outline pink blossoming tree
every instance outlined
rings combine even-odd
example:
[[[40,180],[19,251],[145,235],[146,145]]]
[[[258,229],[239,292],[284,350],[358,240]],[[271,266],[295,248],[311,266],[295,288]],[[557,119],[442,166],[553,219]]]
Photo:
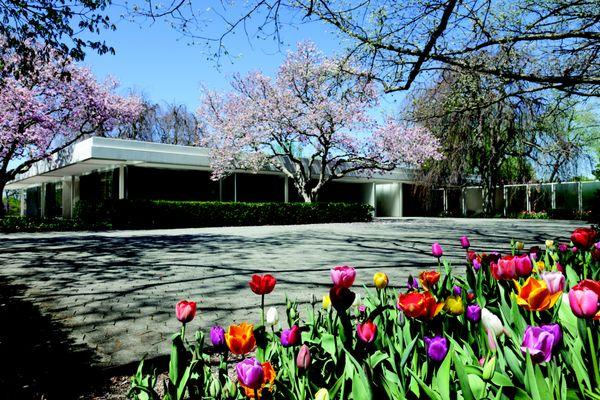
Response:
[[[18,68],[0,68],[0,193],[8,182],[18,174],[26,171],[37,161],[46,159],[85,136],[104,133],[114,128],[117,124],[126,122],[135,118],[141,110],[141,101],[136,97],[121,97],[115,93],[116,82],[110,79],[103,83],[98,82],[89,69],[78,66],[70,59],[55,53],[48,60],[40,57],[36,62],[35,70],[32,74],[18,75]],[[4,42],[0,36],[0,52],[7,64],[19,65],[20,57],[4,46]]]
[[[378,104],[380,93],[374,84],[362,76],[353,65],[343,60],[325,57],[312,43],[300,43],[296,52],[289,53],[274,79],[257,72],[243,76],[235,76],[232,82],[233,91],[229,93],[205,92],[202,103],[198,111],[199,121],[204,122],[201,145],[210,147],[213,179],[220,179],[236,169],[243,168],[255,171],[268,166],[283,172],[293,183],[298,192],[306,202],[316,201],[319,193],[327,183],[353,173],[372,173],[378,171],[390,171],[402,165],[420,165],[430,158],[440,159],[439,144],[436,138],[423,128],[405,126],[390,118],[380,123],[373,115],[373,110]]]

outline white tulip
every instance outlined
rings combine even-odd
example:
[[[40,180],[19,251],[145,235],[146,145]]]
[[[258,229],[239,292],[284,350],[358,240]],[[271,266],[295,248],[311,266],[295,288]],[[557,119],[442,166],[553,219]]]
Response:
[[[502,333],[506,331],[500,319],[494,314],[485,308],[483,308],[481,312],[481,321],[485,329],[492,332],[496,337],[502,334]]]
[[[273,326],[279,323],[279,316],[277,308],[273,307],[271,307],[267,310],[266,317],[266,324],[270,326]]]
[[[360,294],[358,293],[356,293],[355,298],[352,305],[353,307],[358,308],[361,304],[362,299]]]

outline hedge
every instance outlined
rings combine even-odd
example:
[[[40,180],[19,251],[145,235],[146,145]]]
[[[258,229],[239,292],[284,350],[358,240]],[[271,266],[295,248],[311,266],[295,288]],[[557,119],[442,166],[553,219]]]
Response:
[[[373,208],[369,205],[357,203],[264,203],[218,202],[166,201],[129,200],[83,201],[77,203],[75,210],[75,217],[82,225],[105,226],[109,228],[128,229],[175,228],[257,225],[280,225],[343,222],[362,222],[371,220]]]
[[[102,226],[83,226],[77,220],[58,218],[36,218],[16,216],[6,216],[0,219],[0,232],[8,233],[19,232],[35,232],[58,231],[70,231],[77,230],[103,228]]]

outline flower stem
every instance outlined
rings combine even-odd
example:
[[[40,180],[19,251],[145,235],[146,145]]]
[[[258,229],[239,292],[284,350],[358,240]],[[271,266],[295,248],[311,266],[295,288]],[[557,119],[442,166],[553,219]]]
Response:
[[[254,390],[254,394],[256,399],[259,400],[259,396],[258,389],[255,388]]]
[[[263,327],[265,324],[265,320],[264,303],[264,294],[262,294],[261,297],[261,320]]]
[[[600,373],[598,365],[598,361],[597,357],[598,355],[596,352],[594,341],[590,327],[588,325],[587,329],[587,333],[590,346],[590,356],[591,354],[593,368],[596,382],[596,385],[600,385]]]

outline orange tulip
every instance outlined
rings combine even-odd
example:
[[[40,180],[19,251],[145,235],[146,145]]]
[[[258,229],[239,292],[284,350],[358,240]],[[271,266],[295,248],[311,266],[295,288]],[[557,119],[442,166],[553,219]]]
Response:
[[[272,391],[273,389],[273,384],[275,380],[276,374],[270,362],[262,362],[263,374],[263,382],[260,388],[257,390],[259,398],[262,399],[263,398],[262,394],[262,390],[268,385],[267,390]],[[245,386],[240,384],[240,386],[245,390],[245,395],[249,398],[255,398],[255,393],[254,389]]]
[[[253,325],[244,322],[238,325],[230,325],[225,335],[225,339],[228,347],[231,352],[238,355],[243,355],[248,353],[254,349],[256,343],[253,331]]]
[[[419,280],[421,284],[425,290],[429,290],[439,281],[440,277],[440,273],[435,271],[424,271],[419,274]]]
[[[405,315],[412,318],[416,318],[433,319],[443,308],[445,303],[437,303],[435,298],[429,291],[421,293],[417,292],[403,293],[400,294],[397,302],[397,307],[404,312]]]
[[[549,290],[544,280],[537,280],[530,276],[522,287],[516,280],[515,283],[517,290],[517,294],[516,298],[519,305],[530,311],[543,311],[553,307],[562,294],[562,290],[552,294]]]

